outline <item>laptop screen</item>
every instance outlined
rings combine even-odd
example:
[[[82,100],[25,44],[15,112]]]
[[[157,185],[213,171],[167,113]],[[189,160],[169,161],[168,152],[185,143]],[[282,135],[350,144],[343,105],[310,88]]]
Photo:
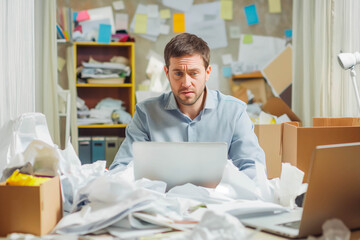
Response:
[[[216,187],[222,177],[223,171],[227,161],[227,144],[220,142],[133,142],[133,151],[134,173],[135,179],[146,178],[153,180],[159,180],[167,183],[167,190],[175,186],[190,183],[201,186],[210,187]]]

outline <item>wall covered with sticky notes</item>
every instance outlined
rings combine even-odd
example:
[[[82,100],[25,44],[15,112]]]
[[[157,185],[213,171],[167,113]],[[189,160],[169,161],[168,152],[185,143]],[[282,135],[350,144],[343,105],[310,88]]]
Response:
[[[82,20],[90,17],[83,11],[110,6],[113,13],[113,19],[112,26],[117,29],[126,27],[131,37],[135,38],[135,59],[136,63],[135,70],[135,83],[140,86],[148,77],[146,73],[149,62],[148,54],[156,54],[162,58],[165,45],[173,37],[180,32],[191,32],[203,37],[211,47],[211,64],[213,68],[213,72],[208,83],[209,88],[217,88],[226,94],[230,94],[229,77],[234,69],[229,61],[238,62],[237,66],[244,66],[236,69],[242,71],[251,71],[264,65],[256,65],[257,59],[250,55],[244,56],[239,49],[247,49],[242,52],[249,54],[252,44],[261,44],[262,39],[274,41],[280,48],[291,41],[292,27],[292,0],[217,0],[213,1],[199,0],[113,0],[84,0],[80,1],[70,0],[57,0],[58,6],[64,6],[72,8]],[[276,52],[269,53],[266,48],[271,46],[265,46],[256,52],[256,57],[262,58],[262,51],[266,56],[262,59],[265,63],[267,58]],[[101,28],[105,32],[110,32],[109,26]],[[252,65],[245,64],[247,57]],[[101,38],[102,41],[108,41],[108,39]]]

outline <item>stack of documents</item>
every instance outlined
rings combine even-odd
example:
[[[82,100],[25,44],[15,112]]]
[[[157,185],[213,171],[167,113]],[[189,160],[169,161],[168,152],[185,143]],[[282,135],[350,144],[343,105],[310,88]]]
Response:
[[[120,84],[124,83],[125,77],[130,76],[131,71],[129,66],[120,63],[106,62],[93,62],[89,61],[89,63],[83,62],[83,68],[81,71],[81,78],[86,79],[88,83],[99,84]]]

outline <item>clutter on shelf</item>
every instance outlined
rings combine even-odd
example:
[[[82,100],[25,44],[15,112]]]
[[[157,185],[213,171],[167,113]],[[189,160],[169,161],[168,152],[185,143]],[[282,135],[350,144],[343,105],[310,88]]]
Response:
[[[101,124],[128,124],[131,119],[130,113],[126,112],[123,105],[123,101],[116,99],[110,98],[106,98],[99,101],[95,107],[96,108],[89,109],[81,98],[77,97],[78,121],[78,125]]]
[[[124,84],[125,78],[130,76],[131,72],[129,65],[129,60],[122,56],[113,56],[109,62],[100,62],[91,57],[88,62],[82,62],[82,66],[78,67],[77,71],[78,83],[101,84]]]

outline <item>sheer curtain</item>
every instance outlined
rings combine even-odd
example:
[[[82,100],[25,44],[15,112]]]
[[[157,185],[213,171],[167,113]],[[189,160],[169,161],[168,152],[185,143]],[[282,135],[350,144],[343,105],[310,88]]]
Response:
[[[57,53],[56,30],[56,0],[47,0],[45,1],[35,1],[35,37],[36,45],[35,44],[36,57],[36,111],[41,112],[45,114],[49,131],[55,144],[61,147],[60,140],[60,133],[57,86]]]
[[[9,120],[14,119],[23,113],[30,112],[34,112],[35,108],[35,73],[34,28],[34,0],[1,0],[0,3],[0,128],[9,122]]]
[[[356,0],[339,1],[333,0],[319,0],[315,1],[309,0],[298,0],[293,3],[293,88],[292,100],[294,112],[298,114],[305,126],[312,126],[312,117],[320,117],[360,116],[358,115],[354,91],[351,84],[350,74],[341,69],[337,61],[337,55],[340,51],[349,52],[359,51],[360,40],[358,27],[360,20],[359,16],[360,8],[360,2]],[[360,73],[359,68],[356,70]]]

